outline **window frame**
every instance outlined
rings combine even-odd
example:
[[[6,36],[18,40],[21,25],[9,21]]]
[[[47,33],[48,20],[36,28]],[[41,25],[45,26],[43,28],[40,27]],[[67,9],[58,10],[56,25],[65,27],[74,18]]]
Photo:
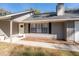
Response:
[[[48,23],[44,23],[36,24],[34,23],[30,25],[30,32],[33,33],[49,33],[49,24]],[[47,31],[45,32],[42,31]],[[33,26],[34,24],[34,28]],[[46,26],[45,27],[45,25],[46,25]],[[33,29],[35,30],[32,30]]]

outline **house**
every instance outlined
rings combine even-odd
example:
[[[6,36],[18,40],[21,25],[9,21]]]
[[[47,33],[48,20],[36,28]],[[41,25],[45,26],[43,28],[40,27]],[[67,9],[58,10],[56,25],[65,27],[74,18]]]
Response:
[[[0,19],[0,36],[10,37],[11,35],[18,34],[31,33],[35,33],[37,36],[37,32],[39,35],[39,33],[45,35],[43,34],[48,34],[52,35],[53,39],[55,39],[62,40],[79,42],[79,15],[77,15],[74,13],[75,14],[65,13],[65,11],[64,4],[62,3],[58,3],[56,7],[57,7],[56,10],[56,12],[45,13],[37,14],[39,15],[34,15],[34,11],[26,11],[18,13],[8,15],[4,16],[1,16]]]
[[[12,14],[12,13],[1,8],[0,11],[0,16],[4,16],[7,15]]]

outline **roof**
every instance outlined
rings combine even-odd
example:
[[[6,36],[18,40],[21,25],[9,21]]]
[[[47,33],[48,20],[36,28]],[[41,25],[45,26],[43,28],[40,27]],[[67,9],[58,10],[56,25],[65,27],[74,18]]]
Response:
[[[32,22],[37,23],[51,22],[62,22],[67,21],[71,20],[69,21],[74,20],[79,20],[79,15],[78,17],[76,16],[77,17],[70,16],[72,17],[68,16],[53,16],[53,17],[41,18],[42,17],[35,18],[31,18],[31,17],[27,19],[23,20],[23,22],[28,23],[34,23]]]
[[[50,21],[55,22],[53,21],[57,22],[62,21],[75,20],[79,20],[79,15],[78,14],[66,13],[64,13],[66,14],[62,16],[58,16],[57,17],[56,12],[42,13],[36,15],[32,13],[34,11],[24,11],[26,12],[22,12],[8,15],[4,16],[1,16],[0,19],[2,20],[3,19],[7,19],[12,20],[16,22],[24,22],[28,23],[33,22],[52,22]],[[28,14],[31,13],[33,14],[29,16]],[[28,16],[28,17],[27,18],[27,16]]]
[[[37,20],[50,19],[64,19],[75,18],[79,18],[79,16],[75,16],[71,15],[69,17],[69,15],[57,16],[36,16],[36,17],[33,15],[27,19],[24,20]]]
[[[65,15],[62,16],[56,16],[56,14],[55,13],[48,14],[47,12],[46,14],[33,15],[29,17],[26,19],[23,20],[23,22],[31,23],[30,22],[51,22],[52,21],[54,22],[55,21],[55,22],[59,22],[59,21],[68,21],[68,20],[79,20],[79,15],[77,15],[75,14],[73,15],[73,14],[68,14],[67,12]],[[51,15],[51,14],[53,14]]]
[[[8,15],[2,16],[0,16],[0,20],[5,20],[6,19],[10,20],[21,16],[23,16],[29,13],[32,13],[34,11],[26,11],[18,13]],[[16,17],[16,16],[17,16],[18,17]]]

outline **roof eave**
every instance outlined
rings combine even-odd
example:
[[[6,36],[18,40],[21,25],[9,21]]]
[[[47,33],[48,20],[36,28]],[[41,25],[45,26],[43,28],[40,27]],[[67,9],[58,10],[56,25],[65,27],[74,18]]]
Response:
[[[30,23],[42,23],[55,22],[60,22],[71,21],[75,21],[79,20],[79,18],[71,18],[67,19],[54,19],[50,20],[52,19],[48,20],[49,19],[45,20],[32,20],[20,21],[15,21],[13,22],[17,22]]]

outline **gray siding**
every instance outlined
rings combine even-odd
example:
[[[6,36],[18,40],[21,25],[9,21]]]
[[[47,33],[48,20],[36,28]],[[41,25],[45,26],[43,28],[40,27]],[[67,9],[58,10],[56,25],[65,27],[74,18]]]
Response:
[[[65,25],[66,35],[65,33],[66,37],[66,40],[69,41],[74,41],[75,37],[75,35],[73,34],[75,34],[74,21],[68,21],[64,23],[66,24]]]
[[[10,22],[8,21],[1,21],[0,19],[0,35],[5,35],[3,36],[9,37],[10,35]]]
[[[24,33],[28,33],[28,24],[26,22],[24,25]]]
[[[13,29],[12,34],[18,34],[19,32],[19,24],[14,22],[13,23]]]
[[[53,23],[52,21],[52,30],[51,28],[52,34],[54,39],[64,39],[64,23]]]

